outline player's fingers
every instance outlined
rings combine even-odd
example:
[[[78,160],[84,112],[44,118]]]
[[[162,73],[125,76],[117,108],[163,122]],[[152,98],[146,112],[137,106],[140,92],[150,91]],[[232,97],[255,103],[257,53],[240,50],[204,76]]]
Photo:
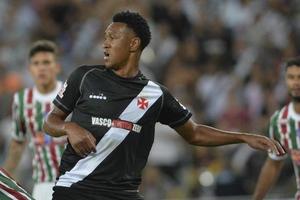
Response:
[[[278,156],[280,153],[275,143],[275,142],[270,139],[267,139],[268,150],[269,152],[269,148],[272,152],[275,152]]]
[[[276,146],[279,152],[279,155],[281,155],[285,154],[285,150],[284,149],[281,145],[277,140],[272,139],[272,140]]]
[[[79,149],[80,154],[82,157],[86,157],[92,150],[90,146],[90,139],[88,137],[84,137],[77,145],[78,151]]]
[[[81,146],[77,144],[78,145],[74,145],[73,148],[78,155],[82,157],[86,156],[85,155],[85,152],[84,151],[81,147]]]
[[[89,138],[89,140],[90,138],[92,142],[95,143],[96,143],[96,138],[90,133],[88,134]]]
[[[95,145],[91,140],[89,137],[86,139],[85,145],[84,143],[84,148],[85,154],[86,156],[92,152],[95,152]]]
[[[92,134],[88,134],[90,143],[90,149],[92,152],[96,152],[96,139],[95,138]]]

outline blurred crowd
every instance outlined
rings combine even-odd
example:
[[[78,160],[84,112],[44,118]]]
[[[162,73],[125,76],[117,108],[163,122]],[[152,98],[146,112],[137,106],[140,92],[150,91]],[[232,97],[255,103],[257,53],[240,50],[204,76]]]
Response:
[[[283,81],[284,61],[299,54],[300,46],[300,2],[296,0],[126,0],[1,0],[0,6],[0,163],[3,162],[10,134],[10,106],[13,92],[23,87],[32,86],[33,83],[27,70],[28,52],[31,43],[38,39],[49,39],[55,41],[60,49],[60,62],[62,66],[61,80],[65,80],[73,69],[83,64],[101,64],[103,60],[102,40],[104,31],[114,13],[121,10],[132,10],[137,11],[147,18],[151,28],[152,40],[149,46],[144,50],[140,65],[142,72],[148,77],[166,85],[174,96],[193,112],[193,118],[198,122],[228,130],[252,132],[262,134],[267,134],[268,121],[273,112],[289,100]],[[172,129],[158,124],[155,142],[149,158],[148,166],[144,171],[144,179],[141,190],[147,200],[170,199],[182,199],[219,196],[250,195],[253,191],[261,167],[266,157],[266,153],[253,151],[247,145],[234,145],[212,148],[193,147],[185,143]],[[271,195],[278,197],[284,195],[292,196],[296,187],[285,183],[293,181],[291,165],[286,165],[279,182],[272,191]],[[29,191],[31,188],[30,176],[31,165],[28,154],[23,160],[19,170],[20,181]]]

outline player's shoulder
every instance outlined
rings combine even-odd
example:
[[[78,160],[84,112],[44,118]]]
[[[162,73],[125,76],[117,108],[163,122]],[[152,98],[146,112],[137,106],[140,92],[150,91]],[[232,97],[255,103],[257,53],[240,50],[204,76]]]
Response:
[[[148,83],[149,83],[156,86],[158,88],[162,90],[163,92],[168,90],[167,87],[160,83],[156,81],[145,78],[146,81],[147,79]]]
[[[20,89],[14,93],[12,98],[13,102],[13,104],[20,104],[25,103],[25,101],[31,98],[32,96],[33,98],[33,88],[31,87],[25,87]]]
[[[271,118],[271,121],[278,119],[281,117],[283,117],[283,115],[288,115],[289,105],[290,104],[287,104],[283,106],[278,109],[272,114],[270,120]],[[287,117],[288,116],[284,117],[287,118]]]
[[[160,89],[162,92],[164,96],[173,96],[171,92],[170,92],[168,87],[160,83],[153,81],[156,85],[157,83],[157,85]]]
[[[89,71],[94,69],[97,70],[103,71],[105,70],[105,66],[103,65],[82,65],[78,67],[73,71],[81,73],[85,73]]]
[[[33,90],[33,88],[31,87],[24,87],[18,90],[14,93],[14,96],[23,96],[29,92]]]
[[[75,68],[71,74],[70,76],[74,79],[82,79],[85,75],[89,73],[97,70],[97,71],[101,70],[99,71],[105,71],[105,67],[102,65],[82,65],[80,66]]]

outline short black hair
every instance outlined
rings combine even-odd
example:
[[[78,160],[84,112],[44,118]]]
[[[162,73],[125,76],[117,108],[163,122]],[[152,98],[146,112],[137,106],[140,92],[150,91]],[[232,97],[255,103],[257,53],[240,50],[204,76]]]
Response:
[[[43,52],[50,52],[54,54],[56,58],[58,50],[57,46],[54,42],[47,40],[39,40],[35,42],[34,42],[31,47],[29,53],[29,58],[33,57],[36,53]]]
[[[135,33],[141,40],[141,49],[143,50],[149,43],[151,39],[151,34],[149,26],[147,22],[139,13],[135,12],[125,11],[121,11],[123,12],[116,13],[113,17],[113,22],[117,22],[124,23],[135,32]]]
[[[300,67],[300,57],[296,57],[292,58],[286,61],[285,64],[285,69],[290,68],[288,67],[295,66]]]

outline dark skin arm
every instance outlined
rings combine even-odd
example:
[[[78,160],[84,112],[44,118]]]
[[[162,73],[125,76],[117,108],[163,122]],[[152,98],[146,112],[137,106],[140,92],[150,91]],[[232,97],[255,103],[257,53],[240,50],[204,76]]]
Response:
[[[189,143],[193,145],[200,146],[217,146],[229,144],[242,143],[247,143],[251,148],[267,151],[274,151],[277,155],[281,155],[285,153],[284,149],[281,146],[277,141],[268,138],[264,136],[245,133],[241,133],[225,131],[199,124],[197,124],[190,119],[183,125],[174,129]]]
[[[53,137],[58,137],[62,136],[67,135],[69,141],[71,145],[77,154],[83,157],[87,156],[88,154],[92,152],[96,152],[96,140],[92,134],[88,131],[77,124],[73,122],[66,122],[64,121],[68,115],[57,107],[54,107],[54,108],[49,114],[43,126],[44,131],[48,134]]]
[[[190,120],[181,126],[176,128],[176,130],[185,140],[191,144],[199,146],[217,146],[229,144],[240,143],[246,143],[253,148],[268,151],[266,150],[271,150],[280,155],[285,153],[280,144],[274,140],[272,140],[266,137],[257,135],[250,134],[246,134],[224,131],[203,125],[197,124]],[[45,122],[43,127],[46,133],[54,137],[58,137],[60,136],[67,135],[71,145],[78,155],[85,156],[91,152],[95,152],[96,150],[95,144],[96,140],[90,132],[73,122],[66,122],[64,121],[67,116],[68,115],[59,109],[60,108],[55,107],[50,113],[47,118]]]
[[[269,159],[271,158],[267,158],[267,159],[260,173],[260,174],[255,190],[253,198],[253,200],[261,200],[264,198],[268,191],[274,184],[276,182],[281,171],[284,163],[281,159],[280,161]]]
[[[26,146],[27,141],[18,141],[14,139],[12,139],[10,144],[6,160],[5,160],[3,168],[9,173],[14,175],[15,170],[17,167],[21,159],[21,157],[23,153]]]

